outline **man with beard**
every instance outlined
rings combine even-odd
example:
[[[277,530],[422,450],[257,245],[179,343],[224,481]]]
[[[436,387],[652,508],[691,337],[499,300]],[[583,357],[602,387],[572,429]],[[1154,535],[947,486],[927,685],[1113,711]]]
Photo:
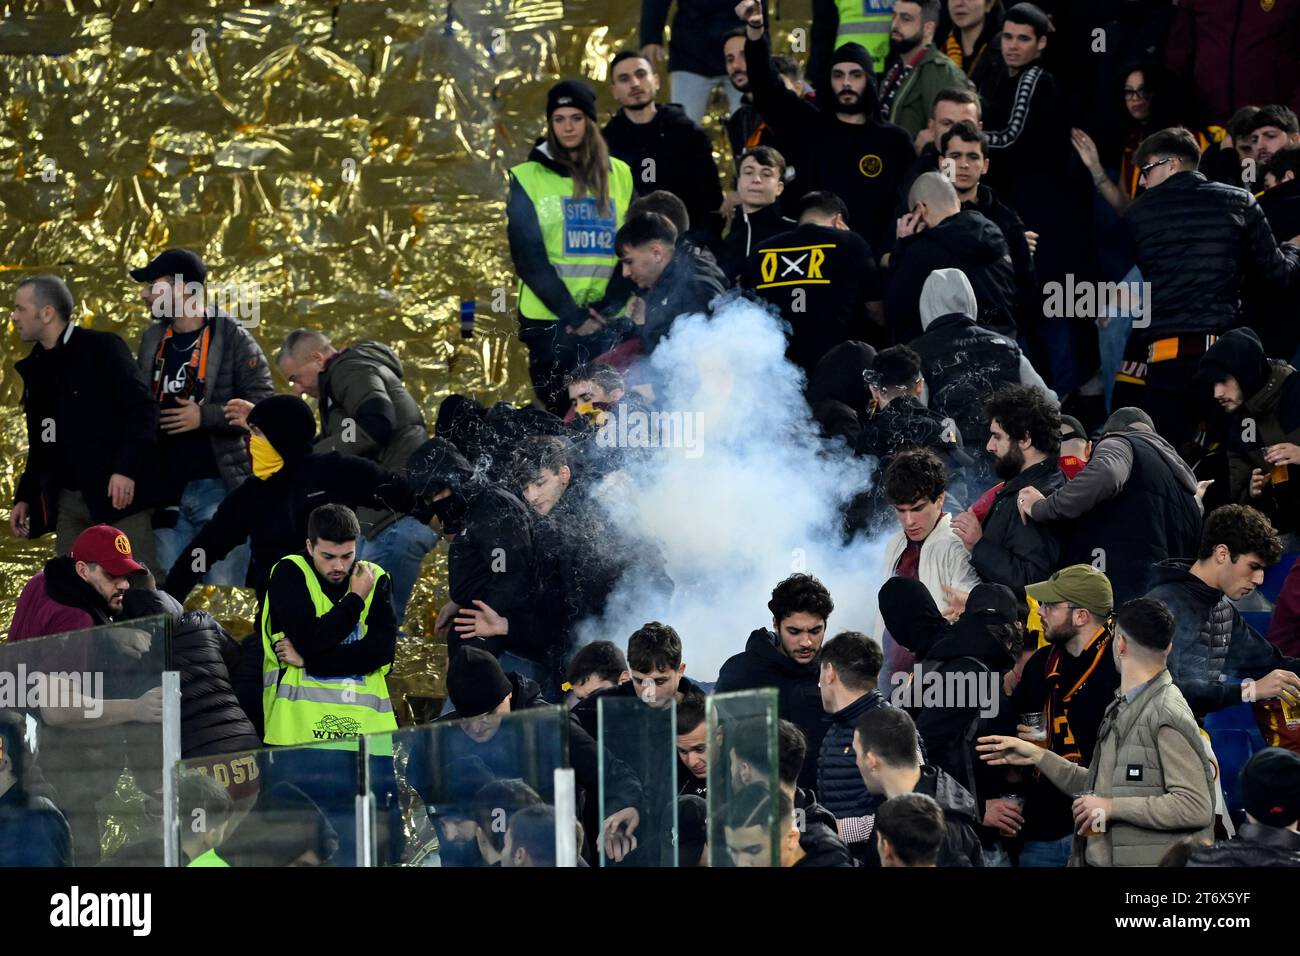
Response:
[[[26,584],[18,600],[8,637],[10,641],[80,630],[111,622],[122,607],[123,598],[129,588],[127,575],[142,568],[133,558],[130,541],[122,531],[107,525],[96,525],[83,532],[75,541],[69,555],[52,558]]]
[[[167,249],[143,267],[131,271],[131,277],[142,284],[141,295],[154,320],[141,336],[137,362],[160,408],[158,463],[168,485],[159,504],[165,506],[155,522],[156,570],[170,568],[180,550],[214,514],[221,501],[251,475],[246,432],[225,407],[232,399],[250,408],[274,393],[266,357],[252,335],[236,320],[205,303],[206,266],[199,256],[187,249]],[[249,549],[242,544],[230,557],[209,569],[203,580],[210,584],[244,586],[248,568]]]
[[[1120,683],[1110,646],[1112,635],[1109,620],[1113,605],[1113,592],[1105,574],[1090,565],[1074,565],[1057,572],[1050,579],[1025,588],[1038,602],[1048,644],[1036,650],[1024,666],[1021,679],[1012,695],[1006,725],[1009,732],[1013,723],[1021,736],[1080,766],[1090,765],[1101,720]],[[1070,798],[1035,773],[1020,785],[1024,795],[1023,825],[1018,834],[1024,840],[1019,859],[1020,867],[1064,867],[1068,859],[1074,832]],[[1024,715],[1042,713],[1047,736],[1035,738],[1024,721]]]
[[[1274,154],[1289,144],[1300,143],[1300,121],[1290,108],[1280,105],[1268,105],[1263,107],[1253,117],[1247,127],[1254,149],[1254,155],[1257,165],[1257,179],[1261,179]]]
[[[915,139],[931,119],[934,102],[941,91],[951,88],[970,88],[971,84],[964,73],[933,43],[941,9],[939,0],[896,0],[889,35],[889,53],[880,87],[880,118],[903,128]]]
[[[723,197],[709,136],[676,104],[656,105],[659,81],[653,65],[639,53],[624,50],[613,57],[609,76],[614,97],[621,108],[602,129],[611,155],[629,164],[637,196],[663,188],[679,196],[686,206],[693,229],[689,238],[710,246],[720,234],[719,210]]]
[[[773,629],[759,628],[750,634],[744,651],[728,659],[721,668],[715,688],[716,693],[775,687],[779,693],[779,717],[793,721],[805,734],[809,751],[818,753],[828,725],[818,686],[819,672],[818,656],[834,604],[828,591],[818,578],[796,572],[775,587],[767,607],[772,615]],[[810,789],[816,787],[816,762],[810,762],[801,772],[799,785]]]
[[[871,77],[872,58],[861,45],[847,42],[832,54],[827,102],[818,108],[787,88],[772,71],[763,17],[757,0],[745,0],[736,10],[746,25],[745,55],[751,90],[758,111],[793,151],[787,158],[799,171],[802,190],[827,189],[841,198],[849,209],[849,225],[875,249],[885,249],[898,185],[915,158],[911,137],[902,129],[877,120],[879,110]]]
[[[972,563],[983,582],[1005,584],[1018,594],[1027,584],[1042,579],[1057,567],[1060,544],[1055,532],[1035,522],[1023,522],[1017,502],[1020,491],[1031,486],[1046,497],[1064,484],[1065,478],[1059,467],[1060,412],[1040,389],[1015,384],[995,393],[984,406],[990,422],[990,437],[985,449],[994,459],[994,471],[1001,481],[966,511],[952,519],[952,528],[971,554]]]

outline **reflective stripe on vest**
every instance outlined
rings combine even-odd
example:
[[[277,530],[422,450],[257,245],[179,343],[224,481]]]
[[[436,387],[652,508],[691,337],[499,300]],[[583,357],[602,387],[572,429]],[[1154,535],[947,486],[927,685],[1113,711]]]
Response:
[[[560,175],[539,162],[530,161],[514,167],[510,170],[533,204],[547,257],[577,305],[590,306],[601,300],[618,264],[614,240],[633,195],[633,183],[630,168],[621,160],[612,157],[608,186],[610,208],[602,214],[594,197],[575,198],[573,178]],[[558,320],[557,316],[546,307],[538,296],[521,280],[519,284],[519,309],[523,317],[535,320]]]
[[[889,37],[892,21],[892,0],[836,0],[839,23],[835,44],[837,48],[847,42],[856,42],[864,46],[872,57],[875,72],[880,73],[889,53]],[[879,12],[867,13],[869,7],[883,8]]]
[[[263,653],[263,702],[265,722],[264,742],[270,745],[322,744],[336,749],[357,750],[356,735],[393,730],[397,727],[385,678],[389,664],[363,676],[315,676],[298,667],[283,664],[276,658],[274,644],[285,635],[281,632],[271,633],[269,596],[262,607],[261,626]],[[276,564],[288,562],[297,566],[302,573],[318,617],[325,616],[336,604],[324,592],[314,569],[302,555],[289,555]],[[369,611],[379,581],[386,573],[381,567],[365,562],[375,572],[375,584],[367,598],[356,629],[346,642],[363,639],[367,632]]]

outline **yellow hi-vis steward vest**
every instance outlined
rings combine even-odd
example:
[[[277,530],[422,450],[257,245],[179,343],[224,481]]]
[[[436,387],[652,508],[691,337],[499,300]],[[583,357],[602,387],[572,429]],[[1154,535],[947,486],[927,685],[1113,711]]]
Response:
[[[531,161],[513,167],[511,171],[531,201],[535,209],[547,256],[576,303],[581,306],[593,305],[601,300],[618,263],[614,240],[633,195],[633,182],[630,169],[624,161],[612,157],[608,186],[610,207],[603,214],[595,197],[575,198],[573,178],[560,175],[539,162]],[[526,319],[555,321],[559,318],[544,305],[539,297],[521,280],[518,289],[520,314]]]
[[[396,731],[397,726],[385,678],[392,665],[386,665],[366,675],[350,676],[316,676],[299,667],[283,664],[275,657],[274,643],[285,636],[283,632],[271,633],[269,595],[262,605],[261,636],[263,652],[265,743],[269,745],[293,745],[338,742],[337,749],[357,750],[356,736],[364,733]],[[328,613],[335,604],[323,591],[314,570],[306,558],[295,554],[282,559],[301,569],[318,617]],[[376,565],[366,562],[376,575],[375,585],[367,597],[356,629],[343,643],[349,643],[362,639],[367,631],[367,619],[379,580],[386,572]]]
[[[893,13],[893,0],[836,0],[838,15],[838,30],[835,42],[836,48],[846,43],[855,42],[865,47],[872,57],[875,73],[881,73],[889,52],[889,37]],[[828,68],[834,64],[827,64]]]
[[[214,849],[210,849],[187,864],[188,867],[222,867],[229,868],[230,864],[220,857]]]

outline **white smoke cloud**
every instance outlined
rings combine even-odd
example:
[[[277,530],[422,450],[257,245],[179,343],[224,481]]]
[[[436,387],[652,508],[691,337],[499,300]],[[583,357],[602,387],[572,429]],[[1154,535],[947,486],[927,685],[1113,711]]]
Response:
[[[625,648],[628,636],[648,620],[670,623],[682,637],[688,676],[711,683],[725,659],[743,650],[750,631],[772,624],[767,605],[773,586],[796,570],[814,574],[828,587],[836,604],[827,636],[847,629],[867,631],[874,615],[881,572],[883,539],[844,546],[840,529],[842,506],[856,493],[869,486],[875,466],[822,439],[802,394],[803,372],[784,358],[786,340],[778,318],[742,298],[720,300],[711,319],[700,315],[679,318],[649,360],[655,377],[668,382],[659,408],[696,421],[695,450],[655,448],[637,468],[635,493],[605,503],[622,532],[655,541],[662,551],[676,588],[670,605],[629,575],[610,598],[604,618],[579,626],[578,644],[604,637]]]

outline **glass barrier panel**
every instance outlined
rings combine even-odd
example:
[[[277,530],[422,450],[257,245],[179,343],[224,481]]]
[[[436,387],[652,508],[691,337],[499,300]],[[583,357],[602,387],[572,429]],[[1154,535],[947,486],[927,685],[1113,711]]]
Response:
[[[544,706],[509,713],[427,724],[394,732],[365,735],[366,791],[374,798],[370,835],[374,865],[482,867],[487,866],[555,866],[555,770],[568,766],[569,713],[559,706]]]
[[[16,780],[0,812],[0,866],[92,866],[97,864],[161,866],[164,862],[162,819],[162,674],[168,665],[170,617],[158,616],[67,633],[0,643],[0,749],[13,760]]]
[[[176,795],[181,865],[228,867],[356,866],[356,806],[361,787],[359,744],[355,739],[310,745],[277,747],[181,761],[177,767]]]
[[[675,706],[655,708],[636,697],[600,696],[597,701],[599,789],[600,819],[590,812],[584,820],[584,829],[600,834],[596,841],[601,866],[673,867],[677,865],[677,841],[678,760],[675,726]]]
[[[708,696],[706,700],[706,731],[708,751],[707,790],[708,850],[711,867],[760,867],[779,866],[778,819],[779,815],[778,694],[773,688]]]

